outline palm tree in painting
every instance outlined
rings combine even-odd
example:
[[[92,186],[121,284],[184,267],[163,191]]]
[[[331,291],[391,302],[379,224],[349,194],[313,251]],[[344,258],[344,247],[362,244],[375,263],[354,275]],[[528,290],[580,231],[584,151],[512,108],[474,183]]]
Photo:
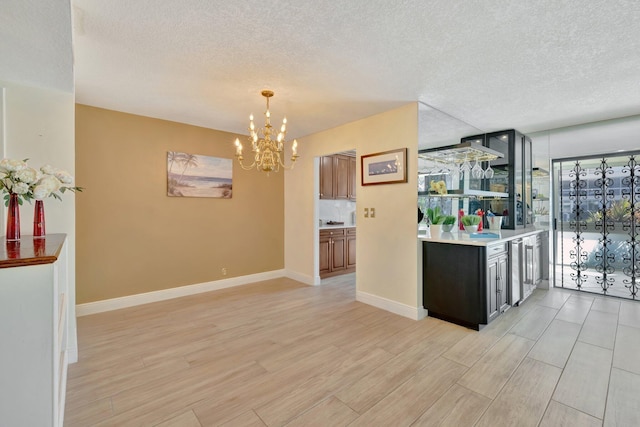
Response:
[[[184,155],[181,162],[184,166],[183,170],[178,181],[178,182],[182,181],[182,179],[187,168],[192,167],[197,167],[198,163],[196,155],[184,153],[180,153]]]
[[[170,152],[169,150],[167,158],[169,163],[168,173],[171,174],[172,168],[174,163],[178,162],[179,164],[181,156],[183,153],[171,151]]]

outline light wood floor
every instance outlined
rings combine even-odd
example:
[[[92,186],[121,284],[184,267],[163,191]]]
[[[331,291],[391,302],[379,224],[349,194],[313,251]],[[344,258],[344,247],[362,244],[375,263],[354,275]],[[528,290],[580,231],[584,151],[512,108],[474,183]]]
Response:
[[[479,333],[432,318],[413,321],[355,301],[354,275],[331,278],[323,286],[309,287],[288,279],[280,279],[85,317],[78,318],[80,361],[69,368],[65,426],[311,426],[640,426],[638,399],[640,395],[640,304],[561,290],[537,291],[520,307],[511,309]]]

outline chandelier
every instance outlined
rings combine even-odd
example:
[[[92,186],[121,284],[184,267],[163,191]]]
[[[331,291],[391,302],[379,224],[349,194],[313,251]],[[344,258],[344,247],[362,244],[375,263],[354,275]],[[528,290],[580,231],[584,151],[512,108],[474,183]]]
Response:
[[[293,139],[292,148],[291,164],[288,168],[283,162],[284,152],[284,141],[286,133],[286,116],[283,120],[279,132],[274,131],[270,121],[269,98],[273,96],[274,92],[269,90],[265,90],[260,93],[266,98],[265,126],[257,131],[253,121],[252,113],[249,118],[249,140],[251,144],[253,155],[253,164],[246,166],[243,162],[244,158],[242,153],[243,147],[238,138],[235,139],[236,152],[236,156],[242,168],[246,170],[254,168],[267,172],[273,171],[278,172],[281,167],[285,169],[292,169],[295,162],[299,156],[297,154],[297,140]],[[271,138],[275,136],[275,140]]]

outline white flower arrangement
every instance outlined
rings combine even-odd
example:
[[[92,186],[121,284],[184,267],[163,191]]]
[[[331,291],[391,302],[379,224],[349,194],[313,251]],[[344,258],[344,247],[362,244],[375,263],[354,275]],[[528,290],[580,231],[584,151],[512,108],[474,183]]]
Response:
[[[33,199],[38,200],[42,200],[48,197],[53,197],[62,201],[61,195],[66,191],[82,191],[83,187],[71,186],[73,178],[68,172],[54,168],[50,165],[44,165],[39,170],[29,167],[27,163],[27,159],[21,160],[9,159],[5,158],[0,161],[0,193],[6,193],[4,197],[6,207],[9,202],[10,194],[17,194],[19,204],[22,204],[24,199],[30,202]]]

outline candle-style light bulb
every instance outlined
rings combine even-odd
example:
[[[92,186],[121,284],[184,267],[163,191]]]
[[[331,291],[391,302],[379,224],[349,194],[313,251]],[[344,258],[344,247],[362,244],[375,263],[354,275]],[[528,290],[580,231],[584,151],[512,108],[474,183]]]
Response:
[[[249,116],[250,121],[253,121],[254,119],[253,114],[250,114],[250,118]]]
[[[294,139],[292,147],[292,151],[294,156],[297,155],[297,140]]]
[[[266,117],[269,118],[270,118],[270,112],[268,109],[265,114]]]

